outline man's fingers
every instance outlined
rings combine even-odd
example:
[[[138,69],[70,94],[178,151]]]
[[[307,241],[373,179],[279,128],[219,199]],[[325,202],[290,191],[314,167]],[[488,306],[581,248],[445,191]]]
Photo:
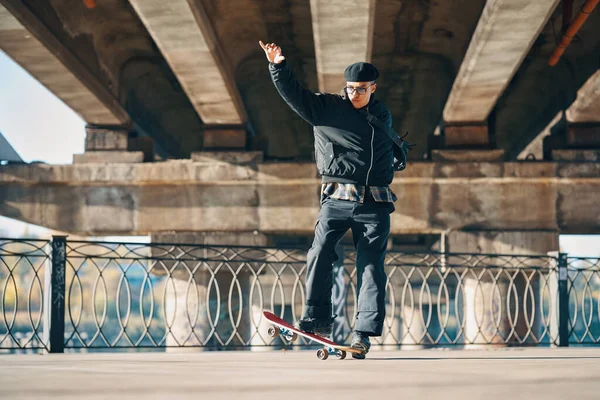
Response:
[[[259,40],[259,43],[261,47],[265,52],[267,56],[268,59],[272,62],[276,59],[282,60],[286,58],[282,56],[281,48],[274,43],[268,43],[266,44],[261,41],[263,40]]]
[[[270,43],[269,43],[265,45],[260,39],[259,43],[260,45],[265,51],[270,50],[273,48],[274,44]]]

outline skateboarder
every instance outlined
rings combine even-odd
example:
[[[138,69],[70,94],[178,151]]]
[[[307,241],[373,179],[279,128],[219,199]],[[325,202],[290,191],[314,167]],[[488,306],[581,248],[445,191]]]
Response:
[[[394,210],[395,195],[389,187],[394,175],[394,143],[384,131],[367,120],[369,114],[391,127],[390,111],[373,97],[377,87],[378,70],[370,63],[360,62],[348,66],[344,72],[346,84],[341,95],[314,93],[302,87],[295,78],[279,46],[260,42],[269,62],[269,69],[273,83],[283,99],[296,113],[314,127],[316,165],[322,178],[321,208],[315,229],[315,238],[307,255],[306,298],[305,312],[298,324],[299,329],[312,333],[328,336],[332,333],[334,319],[331,300],[333,283],[332,264],[337,258],[334,249],[347,231],[351,229],[357,253],[358,291],[358,304],[355,329],[352,334],[351,347],[364,350],[362,354],[352,354],[356,358],[364,358],[370,347],[370,336],[381,336],[385,317],[385,296],[386,274],[384,270],[384,261],[390,228],[390,215]]]

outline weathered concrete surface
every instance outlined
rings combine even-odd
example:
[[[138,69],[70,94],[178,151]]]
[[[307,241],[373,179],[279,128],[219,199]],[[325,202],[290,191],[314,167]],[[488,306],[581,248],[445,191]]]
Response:
[[[1,0],[8,10],[16,9],[27,16],[25,27],[29,29],[40,29],[42,42],[52,53],[64,57],[69,54],[73,62],[67,63],[61,59],[70,72],[80,77],[84,87],[100,88],[116,100],[116,105],[124,109],[138,128],[154,139],[162,156],[185,157],[192,151],[202,150],[202,122],[152,38],[127,1],[116,0],[96,1],[94,9],[88,9],[82,1],[61,0],[33,1]],[[30,59],[18,62],[28,70],[48,67],[43,60]],[[87,121],[99,124],[110,124],[105,121]],[[25,46],[22,51],[30,51]]]
[[[552,150],[552,156],[553,160],[562,161],[579,161],[600,162],[600,149],[581,149],[577,150],[561,149]]]
[[[94,124],[116,125],[130,122],[127,114],[119,105],[115,97],[86,71],[75,57],[42,25],[33,28],[31,32],[0,3],[0,49],[19,64],[41,83],[72,109],[87,122]],[[48,48],[37,36],[45,35],[44,40],[53,44],[53,49]],[[73,72],[78,71],[80,76]]]
[[[580,147],[600,147],[600,121],[596,122],[586,123],[569,123],[567,128],[566,137],[566,141],[568,145]],[[599,120],[600,116],[598,116]]]
[[[465,162],[490,162],[503,161],[505,154],[504,149],[484,150],[453,150],[448,149],[444,150],[432,150],[431,155],[432,161],[442,161]]]
[[[499,0],[487,2],[451,91],[444,109],[444,120],[452,122],[469,121],[484,121],[518,68],[559,2],[559,0],[541,0],[533,2],[523,2],[519,0]]]
[[[140,151],[131,151],[110,150],[106,151],[87,151],[83,154],[73,154],[73,164],[90,163],[96,164],[99,163],[136,163],[143,162],[144,158],[144,153]]]
[[[394,130],[402,133],[409,132],[408,140],[418,146],[409,153],[411,159],[421,159],[428,147],[427,139],[442,119],[443,108],[485,4],[486,0],[470,0],[458,3],[452,1],[390,0],[380,0],[376,2],[372,61],[381,72],[376,98],[383,101],[392,113]]]
[[[188,160],[158,163],[131,164],[29,165],[10,165],[0,167],[0,214],[6,216],[64,231],[85,234],[144,234],[155,231],[218,231],[308,234],[312,232],[319,208],[319,180],[314,163],[267,163],[251,166],[222,163],[195,163]],[[565,233],[600,233],[600,163],[415,163],[398,175],[391,187],[398,196],[396,212],[392,214],[392,234],[437,233],[447,230],[547,230]]]
[[[203,148],[207,150],[216,149],[240,149],[242,150],[246,148],[247,140],[247,133],[245,127],[239,126],[214,125],[209,128],[205,126]]]
[[[240,124],[245,122],[246,117],[242,101],[235,84],[231,66],[226,64],[212,27],[200,2],[191,2],[180,0],[165,2],[160,0],[152,1],[129,0],[168,62],[204,123],[212,124],[221,123]]]
[[[337,93],[345,86],[344,71],[347,66],[355,62],[362,61],[370,62],[374,27],[375,0],[310,0],[319,88],[321,92]]]
[[[255,151],[252,152],[244,151],[237,152],[229,151],[224,152],[214,151],[215,152],[208,151],[204,152],[196,152],[191,154],[192,161],[197,162],[222,163],[227,163],[239,165],[257,165],[258,163],[263,161],[263,153]]]
[[[270,157],[302,157],[308,160],[313,150],[311,127],[292,111],[279,96],[272,83],[268,71],[268,62],[257,41],[274,42],[281,46],[298,79],[307,87],[314,91],[318,90],[311,19],[310,4],[308,0],[273,0],[263,1],[247,0],[225,1],[198,0],[193,3],[201,3],[220,43],[225,57],[234,70],[235,82],[243,100],[247,114],[255,136],[251,145],[253,149],[264,150]]]
[[[445,145],[450,148],[453,147],[459,147],[464,146],[482,148],[484,149],[489,147],[490,142],[488,124],[486,123],[479,123],[475,124],[470,124],[446,125],[444,128],[444,133]]]
[[[352,3],[315,0],[188,0],[190,12],[170,21],[168,12],[163,13],[159,25],[149,24],[158,41],[154,41],[146,26],[128,1],[114,0],[97,1],[94,8],[87,8],[83,1],[59,0],[34,1],[0,0],[2,5],[17,7],[31,14],[25,28],[43,27],[48,34],[40,37],[46,47],[54,37],[56,47],[49,47],[54,55],[70,54],[76,63],[65,63],[71,74],[85,74],[83,84],[110,94],[140,130],[154,139],[161,158],[188,157],[191,152],[206,149],[204,126],[191,100],[203,96],[198,91],[189,96],[178,77],[189,74],[170,66],[180,43],[175,36],[189,32],[183,25],[207,39],[204,27],[211,27],[218,42],[206,43],[221,73],[230,76],[224,81],[230,94],[237,90],[248,118],[249,136],[247,148],[264,151],[267,157],[309,161],[313,154],[313,138],[310,126],[293,113],[275,91],[267,70],[267,62],[257,40],[270,41],[280,45],[300,82],[311,91],[320,90],[315,51],[327,43],[327,52],[319,55],[340,61],[340,66],[330,70],[338,78],[346,64],[337,54],[352,48],[357,58],[371,44],[371,60],[381,71],[376,97],[392,111],[394,127],[399,133],[410,132],[409,141],[418,145],[408,156],[419,160],[428,153],[428,137],[440,123],[446,101],[461,65],[468,67],[463,60],[479,21],[483,30],[499,40],[483,44],[482,56],[490,55],[492,65],[482,80],[505,70],[524,31],[520,28],[523,23],[530,30],[531,50],[523,49],[511,79],[500,95],[489,120],[489,129],[495,140],[495,148],[505,149],[508,159],[514,159],[546,127],[558,111],[569,108],[582,85],[597,71],[600,52],[600,13],[592,13],[557,65],[551,69],[546,63],[556,44],[555,36],[560,29],[562,7],[557,7],[537,36],[526,10],[552,0],[530,2],[472,0],[450,1],[394,0],[367,0]],[[516,10],[516,18],[488,19],[488,24],[480,17],[487,2],[488,7],[517,3],[525,8]],[[36,64],[21,63],[31,71],[51,66],[42,59]],[[16,37],[12,43],[33,55]],[[585,0],[574,0],[574,10],[579,9]],[[199,42],[191,40],[182,44],[188,48]],[[167,34],[175,23],[177,35]],[[178,0],[177,6],[187,7],[185,0]],[[331,90],[337,92],[342,84],[334,84]],[[163,42],[175,43],[168,51]],[[361,36],[360,40],[350,42],[354,34]]]
[[[560,111],[568,109],[576,99],[577,92],[592,75],[597,72],[600,53],[600,13],[593,12],[576,35],[580,40],[568,47],[557,65],[553,67],[548,67],[548,59],[556,47],[555,34],[559,32],[563,8],[559,6],[542,30],[514,76],[499,99],[494,110],[496,144],[498,148],[505,148],[509,159],[515,158],[550,122]],[[572,10],[579,10],[586,0],[574,0]]]
[[[600,68],[596,73],[591,76],[582,87],[578,90],[576,99],[566,111],[567,120],[570,122],[600,122]]]
[[[110,129],[103,127],[96,127],[87,125],[86,128],[85,151],[106,150],[113,150],[126,151],[128,148],[128,131],[123,129]]]
[[[496,231],[456,231],[448,233],[446,251],[456,253],[470,253],[539,255],[545,256],[550,252],[555,251],[559,251],[559,236],[557,231],[504,231],[500,232]]]
[[[544,156],[544,150],[543,146],[544,138],[550,135],[555,126],[563,117],[563,111],[559,111],[555,116],[550,122],[518,155],[516,159],[524,160],[528,157],[532,157],[536,160],[543,160]]]
[[[35,355],[0,355],[0,396],[13,399],[149,398],[267,399],[272,398],[297,399],[384,399],[508,399],[596,399],[600,388],[600,350],[596,348],[558,349],[531,348],[493,351],[372,351],[366,360],[318,360],[313,351],[167,353],[73,354],[39,356]]]

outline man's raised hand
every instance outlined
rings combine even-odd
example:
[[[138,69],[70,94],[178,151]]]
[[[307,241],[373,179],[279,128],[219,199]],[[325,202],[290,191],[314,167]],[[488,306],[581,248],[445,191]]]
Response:
[[[281,63],[286,58],[282,54],[281,48],[274,43],[270,43],[265,45],[262,41],[258,41],[260,45],[265,52],[267,59],[271,62],[277,64]]]

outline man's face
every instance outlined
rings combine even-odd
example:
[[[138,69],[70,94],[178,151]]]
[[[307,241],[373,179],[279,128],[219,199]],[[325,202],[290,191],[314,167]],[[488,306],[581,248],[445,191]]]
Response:
[[[345,91],[354,108],[359,109],[367,105],[368,104],[372,93],[374,93],[376,88],[376,82],[347,82],[346,84]]]

